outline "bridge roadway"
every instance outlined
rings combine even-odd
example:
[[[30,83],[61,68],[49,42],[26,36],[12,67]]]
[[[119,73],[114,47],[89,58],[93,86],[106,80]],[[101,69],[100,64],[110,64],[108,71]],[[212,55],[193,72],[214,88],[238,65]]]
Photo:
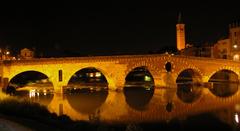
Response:
[[[120,89],[121,90],[124,86],[126,77],[129,72],[138,67],[145,67],[152,75],[154,80],[155,88],[164,87],[176,87],[176,80],[180,73],[188,69],[193,70],[193,78],[196,78],[192,81],[201,82],[208,82],[211,76],[217,72],[223,70],[228,70],[236,74],[239,80],[240,62],[235,61],[222,59],[205,58],[173,55],[165,54],[156,54],[152,55],[133,55],[111,56],[99,56],[83,57],[49,58],[42,58],[27,60],[6,60],[0,62],[0,71],[1,83],[2,87],[6,87],[11,79],[18,74],[28,71],[36,71],[45,74],[53,84],[55,92],[62,92],[63,87],[67,85],[71,77],[78,71],[85,68],[92,67],[96,68],[103,73],[107,80],[109,89],[112,90]],[[167,64],[169,69],[165,69]]]

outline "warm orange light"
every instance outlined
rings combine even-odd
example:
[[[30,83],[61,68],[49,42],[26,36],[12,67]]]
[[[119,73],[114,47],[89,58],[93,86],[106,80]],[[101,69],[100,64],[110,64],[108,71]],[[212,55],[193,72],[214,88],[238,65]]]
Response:
[[[232,47],[236,49],[238,46],[236,45],[232,45],[234,46]]]
[[[234,62],[235,61],[239,61],[239,55],[237,54],[236,53],[233,57]]]

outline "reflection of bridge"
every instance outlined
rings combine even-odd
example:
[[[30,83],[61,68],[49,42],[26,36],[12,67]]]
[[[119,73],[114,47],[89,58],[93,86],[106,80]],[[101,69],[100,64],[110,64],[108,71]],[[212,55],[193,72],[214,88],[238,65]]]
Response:
[[[100,121],[114,123],[114,122],[127,123],[136,122],[134,123],[142,122],[165,121],[174,118],[184,119],[188,116],[214,111],[219,109],[228,108],[236,104],[240,103],[239,95],[239,91],[232,96],[223,98],[213,95],[207,88],[203,88],[201,95],[199,99],[192,103],[185,103],[176,97],[176,90],[170,89],[156,89],[153,96],[149,102],[146,106],[144,110],[137,110],[129,105],[126,101],[126,96],[122,93],[117,92],[113,91],[109,91],[108,95],[105,101],[101,106],[96,109],[96,116]],[[70,104],[68,99],[59,94],[56,94],[51,102],[48,106],[50,110],[59,114],[65,114],[69,116],[75,120],[89,120],[89,114],[81,113]],[[227,112],[231,110],[225,110],[225,114],[221,115],[227,115],[223,118],[231,121],[234,117],[229,113],[236,113],[234,112]],[[173,106],[171,111],[166,111],[166,106],[168,102],[172,102]]]
[[[62,91],[62,87],[66,86],[71,77],[75,73],[81,69],[89,67],[93,67],[97,69],[103,73],[106,78],[109,85],[109,89],[115,90],[115,89],[124,87],[125,78],[130,71],[137,67],[146,67],[153,77],[155,86],[156,88],[161,87],[165,87],[174,86],[177,78],[179,74],[185,70],[190,69],[197,75],[197,79],[200,79],[201,82],[208,82],[208,81],[212,75],[221,70],[228,70],[236,74],[239,76],[240,67],[240,63],[229,60],[218,59],[204,58],[195,57],[177,56],[163,54],[161,55],[137,55],[115,56],[106,56],[86,57],[64,58],[47,58],[27,60],[2,61],[0,65],[1,84],[5,87],[9,81],[15,76],[20,73],[27,71],[36,71],[44,74],[49,77],[50,80],[53,84],[55,91]]]

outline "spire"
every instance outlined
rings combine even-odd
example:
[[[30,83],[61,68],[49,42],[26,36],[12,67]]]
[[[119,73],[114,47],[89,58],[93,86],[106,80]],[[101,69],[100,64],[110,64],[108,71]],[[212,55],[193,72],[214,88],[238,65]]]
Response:
[[[181,12],[179,12],[178,17],[178,24],[181,24],[182,22],[182,16]]]

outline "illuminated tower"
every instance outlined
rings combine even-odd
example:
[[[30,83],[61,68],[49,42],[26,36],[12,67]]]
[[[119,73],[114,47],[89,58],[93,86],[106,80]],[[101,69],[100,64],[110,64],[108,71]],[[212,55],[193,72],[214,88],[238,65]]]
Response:
[[[231,54],[230,55],[232,56],[233,60],[239,61],[240,59],[240,24],[237,22],[234,23],[229,25],[229,32],[230,46],[230,50]]]
[[[185,24],[182,23],[181,17],[181,13],[179,13],[178,19],[178,23],[176,25],[176,38],[177,42],[176,40],[177,44],[177,48],[179,51],[185,48],[185,27],[184,29]]]

